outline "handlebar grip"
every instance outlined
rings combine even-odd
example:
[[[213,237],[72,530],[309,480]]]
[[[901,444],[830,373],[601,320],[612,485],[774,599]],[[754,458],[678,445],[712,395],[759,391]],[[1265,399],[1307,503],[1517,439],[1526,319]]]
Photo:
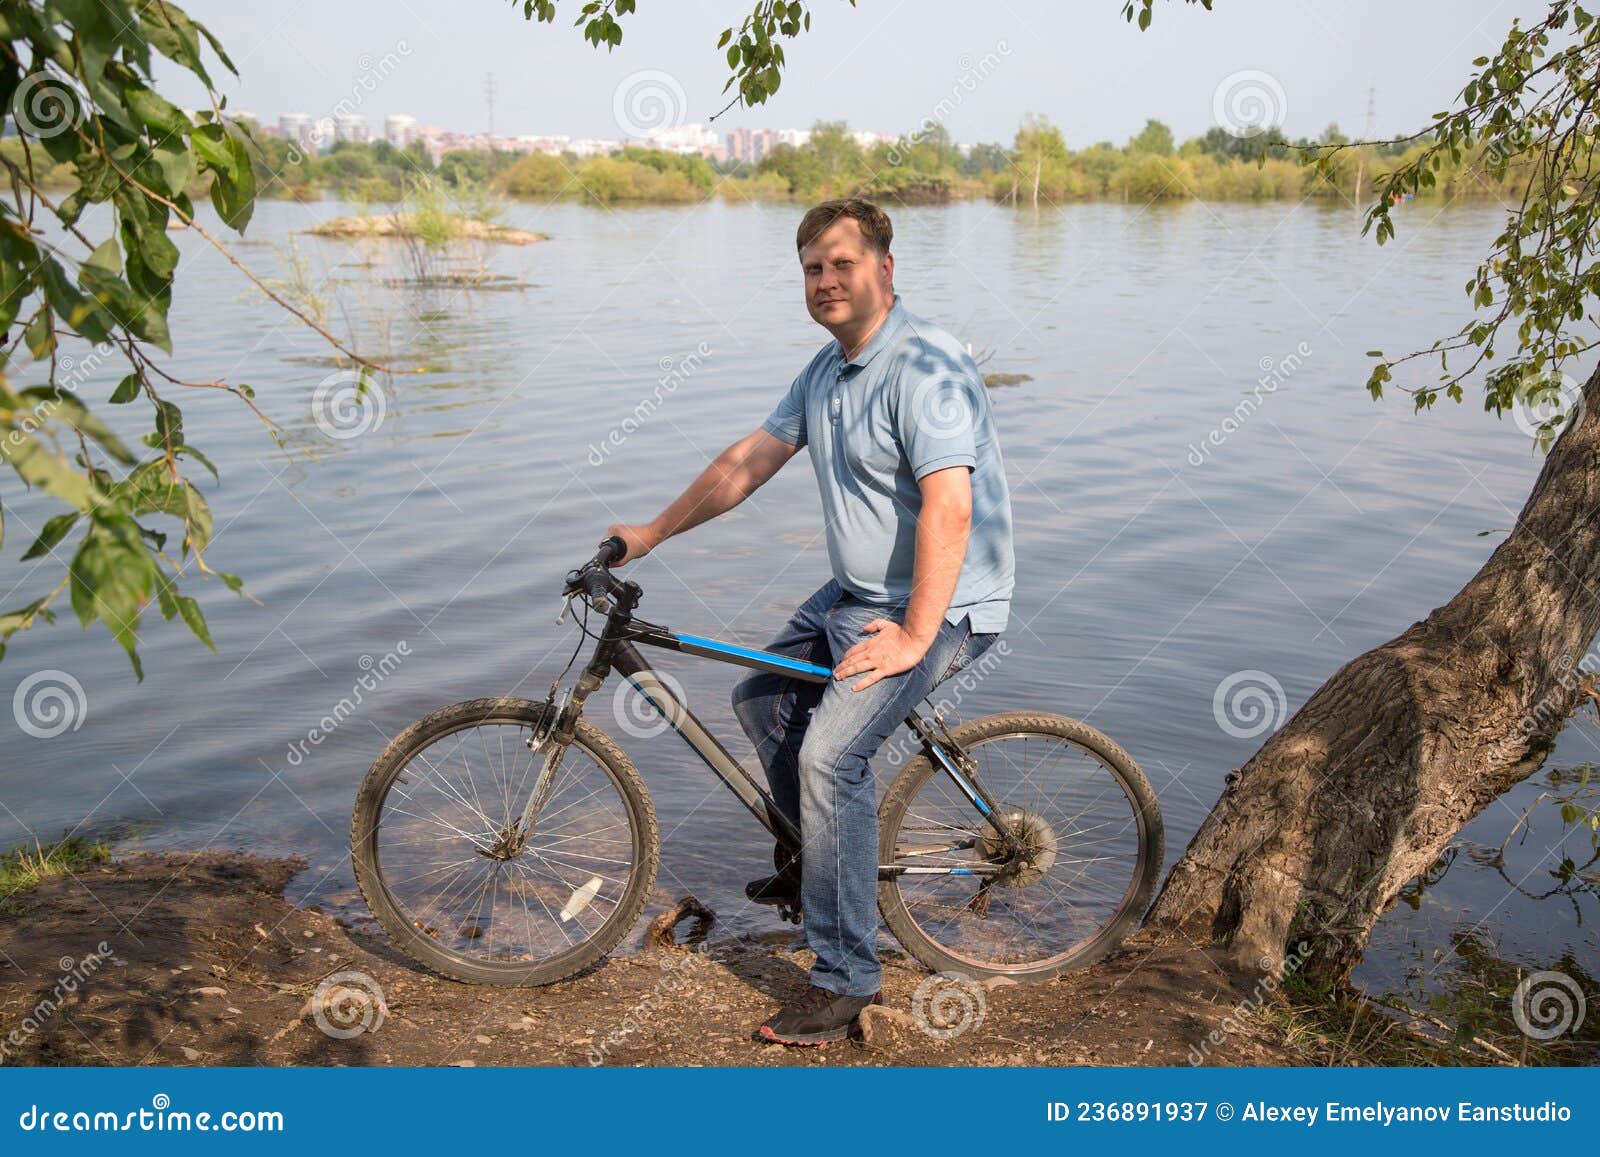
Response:
[[[609,566],[626,555],[627,549],[625,542],[618,536],[613,535],[604,540],[600,545],[595,561],[602,566]]]

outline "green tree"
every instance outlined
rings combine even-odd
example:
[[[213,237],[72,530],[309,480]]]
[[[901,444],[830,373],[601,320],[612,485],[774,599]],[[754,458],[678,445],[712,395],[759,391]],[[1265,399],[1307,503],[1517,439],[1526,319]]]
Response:
[[[1174,150],[1174,139],[1170,128],[1158,120],[1148,119],[1144,128],[1130,140],[1129,151],[1136,154],[1145,154],[1163,157],[1173,156]]]
[[[1069,167],[1069,155],[1066,143],[1060,129],[1043,116],[1027,113],[1016,134],[1010,156],[1009,171],[997,191],[1015,202],[1020,193],[1026,192],[1032,204],[1037,207],[1041,195],[1056,201],[1072,195],[1073,182]]]
[[[961,170],[965,175],[976,176],[1001,172],[1008,166],[1008,157],[1005,148],[997,143],[980,143],[972,146],[963,160]]]
[[[1589,693],[1588,653],[1600,620],[1600,369],[1581,384],[1558,375],[1595,347],[1591,318],[1600,294],[1600,182],[1593,181],[1593,110],[1600,99],[1600,21],[1573,0],[1548,0],[1543,17],[1526,25],[1515,19],[1498,51],[1478,59],[1457,100],[1417,133],[1383,145],[1421,144],[1379,181],[1365,223],[1380,244],[1395,235],[1394,199],[1431,188],[1466,162],[1492,179],[1516,182],[1504,227],[1464,290],[1474,315],[1455,333],[1408,355],[1377,358],[1368,386],[1375,398],[1413,361],[1437,363],[1437,377],[1406,386],[1418,409],[1481,388],[1486,412],[1514,415],[1554,436],[1539,477],[1510,530],[1463,590],[1393,640],[1348,662],[1238,772],[1169,876],[1150,914],[1152,925],[1217,938],[1238,961],[1280,963],[1290,939],[1313,945],[1307,978],[1333,984],[1346,978],[1377,918],[1477,812],[1542,766],[1561,727]],[[1304,150],[1324,169],[1361,142],[1329,143]],[[1130,0],[1123,13],[1148,26],[1154,0]]]

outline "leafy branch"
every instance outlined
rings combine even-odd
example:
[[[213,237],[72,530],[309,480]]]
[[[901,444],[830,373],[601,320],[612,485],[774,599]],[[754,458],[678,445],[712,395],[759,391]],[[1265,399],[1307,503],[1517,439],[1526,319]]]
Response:
[[[758,0],[739,26],[722,30],[715,47],[725,53],[730,74],[722,92],[737,87],[734,97],[711,120],[738,104],[748,107],[762,104],[779,90],[786,61],[781,39],[793,39],[810,29],[811,12],[801,0]],[[619,18],[634,14],[637,0],[588,0],[581,8],[573,26],[583,26],[585,40],[597,47],[604,45],[608,52],[622,44],[623,28]],[[554,24],[558,0],[512,0],[513,6],[520,6],[527,20]],[[853,8],[857,0],[846,0]]]
[[[282,444],[285,432],[256,405],[249,385],[179,379],[161,366],[155,352],[172,353],[168,316],[180,252],[166,232],[173,219],[188,225],[239,268],[264,294],[362,367],[378,370],[256,277],[196,218],[192,196],[206,195],[225,225],[242,234],[250,220],[257,195],[249,130],[226,115],[207,68],[207,55],[237,73],[217,38],[168,0],[100,0],[87,4],[9,0],[0,7],[0,130],[7,139],[0,172],[0,261],[0,458],[27,486],[60,502],[64,510],[44,520],[21,559],[56,558],[67,572],[47,593],[0,615],[0,658],[11,635],[56,618],[53,605],[64,590],[82,626],[102,621],[143,678],[137,646],[141,616],[151,602],[215,649],[201,607],[178,584],[189,566],[242,595],[242,579],[209,566],[205,554],[213,529],[210,507],[184,470],[192,461],[216,476],[214,464],[185,438],[182,408],[162,395],[167,386],[224,391],[244,401]],[[149,405],[153,428],[131,447],[83,400],[81,387],[110,364],[126,371],[106,400],[112,406]],[[187,114],[154,90],[155,59],[166,58],[198,79],[207,91],[210,108]],[[77,186],[57,203],[44,193],[36,165],[38,154],[73,171]],[[96,239],[84,231],[86,212],[95,205],[108,208],[109,234]],[[176,521],[179,551],[169,553],[162,518]],[[20,386],[16,379],[42,370],[45,384]],[[65,342],[88,344],[79,355]]]
[[[1433,406],[1441,394],[1461,403],[1468,381],[1481,371],[1485,410],[1500,415],[1521,405],[1535,414],[1539,446],[1546,449],[1575,412],[1580,391],[1562,375],[1566,364],[1596,348],[1594,302],[1600,295],[1600,270],[1593,259],[1600,236],[1600,182],[1595,182],[1597,103],[1600,99],[1600,22],[1576,0],[1549,0],[1544,17],[1525,26],[1516,19],[1497,51],[1472,62],[1475,70],[1450,109],[1433,114],[1432,123],[1415,133],[1382,141],[1352,141],[1297,148],[1326,175],[1344,149],[1423,143],[1376,182],[1362,230],[1383,244],[1396,234],[1393,206],[1423,189],[1434,188],[1444,168],[1466,164],[1492,186],[1509,181],[1516,191],[1503,228],[1463,289],[1476,315],[1431,345],[1391,359],[1378,350],[1366,386],[1376,400],[1399,367],[1423,359],[1439,361],[1436,381],[1402,387],[1419,410]],[[1123,15],[1148,28],[1155,0],[1128,0]],[[1210,0],[1185,0],[1210,9]]]

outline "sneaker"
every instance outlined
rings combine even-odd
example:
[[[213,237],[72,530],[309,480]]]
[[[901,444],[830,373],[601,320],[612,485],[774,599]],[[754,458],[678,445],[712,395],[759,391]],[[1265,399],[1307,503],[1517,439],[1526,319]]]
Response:
[[[882,1003],[881,991],[869,997],[853,997],[836,994],[814,985],[808,985],[806,991],[760,1026],[759,1035],[766,1040],[789,1045],[814,1045],[846,1038],[861,1011],[869,1005]]]

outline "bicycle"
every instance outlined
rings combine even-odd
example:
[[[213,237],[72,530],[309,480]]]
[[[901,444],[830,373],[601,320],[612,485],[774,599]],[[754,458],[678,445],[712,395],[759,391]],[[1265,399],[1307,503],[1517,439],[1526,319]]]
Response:
[[[610,737],[582,717],[585,701],[614,670],[659,712],[776,840],[777,862],[801,853],[800,831],[645,660],[640,644],[821,683],[832,678],[830,669],[794,658],[669,630],[633,616],[643,590],[608,569],[626,547],[610,537],[590,561],[567,575],[560,624],[576,599],[583,605],[582,637],[544,701],[488,697],[441,708],[401,731],[374,762],[359,791],[351,824],[356,882],[383,930],[415,961],[451,979],[501,985],[544,985],[569,978],[605,957],[636,922],[650,895],[659,863],[659,833],[651,798],[635,766]],[[1163,826],[1154,793],[1135,761],[1109,737],[1077,720],[1037,711],[994,714],[950,728],[937,708],[930,720],[914,712],[905,721],[922,749],[896,776],[880,804],[879,907],[884,922],[910,955],[931,970],[1038,980],[1098,961],[1114,949],[1147,906],[1163,860]],[[573,687],[555,693],[587,637],[597,642]],[[599,635],[587,627],[591,610],[606,615]],[[1061,775],[1050,769],[1059,754],[1071,762]]]

